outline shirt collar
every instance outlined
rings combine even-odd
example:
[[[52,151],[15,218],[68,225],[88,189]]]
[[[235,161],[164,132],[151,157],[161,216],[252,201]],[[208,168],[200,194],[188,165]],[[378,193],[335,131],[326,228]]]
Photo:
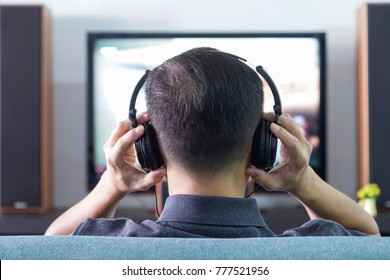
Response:
[[[174,195],[167,198],[162,214],[156,222],[173,222],[199,224],[209,225],[230,226],[245,226],[266,227],[266,226],[257,206],[256,200],[251,198],[237,198],[208,196],[186,195]]]

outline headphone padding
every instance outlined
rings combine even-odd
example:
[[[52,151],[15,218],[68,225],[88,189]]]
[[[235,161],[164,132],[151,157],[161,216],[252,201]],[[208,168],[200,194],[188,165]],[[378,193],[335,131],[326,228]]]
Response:
[[[270,130],[270,126],[271,122],[262,120],[256,129],[254,135],[252,142],[251,159],[251,164],[257,168],[262,169],[269,171],[273,166],[275,161],[277,150],[277,139]]]
[[[163,166],[163,158],[158,145],[156,133],[152,125],[148,124],[143,124],[144,128],[144,135],[135,142],[135,146],[137,154],[138,159],[141,166],[145,171],[150,171],[155,170]]]

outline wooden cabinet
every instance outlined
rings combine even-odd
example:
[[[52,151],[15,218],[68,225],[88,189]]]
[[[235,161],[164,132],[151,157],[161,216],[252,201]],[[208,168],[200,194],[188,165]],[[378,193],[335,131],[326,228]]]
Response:
[[[378,204],[390,208],[390,113],[390,4],[366,4],[358,10],[358,21],[357,78],[358,89],[357,108],[358,140],[358,152],[359,166],[358,170],[359,178],[359,186],[361,187],[368,183],[373,182],[378,183],[382,191],[382,193],[378,199]]]

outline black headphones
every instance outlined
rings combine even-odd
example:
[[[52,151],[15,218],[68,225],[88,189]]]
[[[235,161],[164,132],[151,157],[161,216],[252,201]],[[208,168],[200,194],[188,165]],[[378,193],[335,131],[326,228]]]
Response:
[[[273,168],[276,159],[278,139],[273,134],[270,130],[271,121],[261,120],[255,131],[252,142],[251,159],[251,164],[256,167],[265,170],[267,172]],[[156,133],[152,125],[148,123],[149,124],[142,124],[145,130],[144,135],[134,142],[138,159],[143,170],[148,171],[156,170],[164,165],[164,163],[162,155],[158,145]],[[281,100],[276,86],[271,78],[263,68],[262,66],[256,66],[256,72],[264,78],[271,90],[274,100],[274,104],[273,108],[275,113],[275,118],[273,122],[279,124],[279,117],[282,113]],[[129,109],[129,117],[133,128],[137,127],[138,123],[136,119],[137,110],[135,108],[136,101],[138,94],[145,82],[150,71],[148,69],[135,86],[131,99]],[[247,60],[232,54],[224,53],[246,63]]]

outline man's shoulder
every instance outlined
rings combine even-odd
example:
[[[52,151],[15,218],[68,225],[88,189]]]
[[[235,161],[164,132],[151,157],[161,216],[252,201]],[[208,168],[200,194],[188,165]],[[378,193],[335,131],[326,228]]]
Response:
[[[88,218],[78,225],[72,235],[82,235],[105,236],[144,236],[144,237],[153,235],[154,232],[161,230],[159,225],[153,221],[147,220],[139,224],[135,222],[131,219],[125,218],[114,218],[116,219],[100,218],[96,219]]]
[[[195,234],[181,230],[171,226],[172,223],[163,223],[158,221],[146,220],[139,224],[128,218],[117,218],[113,219],[105,218],[100,218],[96,219],[88,218],[77,226],[76,230],[71,234],[76,235],[101,236],[133,237],[201,237]]]
[[[300,227],[285,231],[281,236],[364,236],[367,235],[358,231],[347,229],[335,221],[319,218],[318,219],[314,219],[307,222]]]

